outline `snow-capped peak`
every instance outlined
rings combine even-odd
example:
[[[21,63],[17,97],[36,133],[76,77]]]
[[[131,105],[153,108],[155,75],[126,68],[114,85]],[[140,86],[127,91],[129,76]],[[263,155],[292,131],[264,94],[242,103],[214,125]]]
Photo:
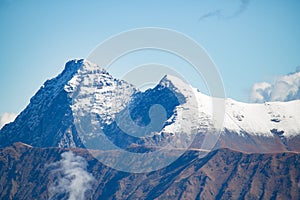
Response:
[[[195,91],[194,93],[195,88],[194,88],[190,85],[184,81],[180,78],[175,76],[169,75],[165,75],[161,80],[159,83],[160,86],[168,88],[174,92],[178,94],[182,94],[185,98],[185,101],[191,101],[191,99],[195,99]],[[181,102],[183,102],[182,100]]]
[[[136,89],[130,84],[124,81],[114,78],[104,69],[86,60],[82,60],[80,68],[79,67],[77,71],[64,87],[64,90],[68,92],[69,96],[72,100],[72,106],[71,106],[73,113],[77,117],[83,116],[87,114],[87,113],[91,113],[99,115],[103,121],[103,122],[108,123],[112,122],[114,115],[123,109],[129,101],[132,95]]]
[[[205,98],[205,102],[202,102],[203,99],[199,99],[200,95],[202,98],[202,93],[198,93],[196,88],[193,87],[178,77],[170,75],[165,75],[162,79],[159,84],[159,86],[168,88],[169,89],[176,94],[177,98],[184,97],[184,99],[178,99],[181,104],[177,106],[175,111],[176,115],[173,123],[165,127],[163,131],[166,132],[173,133],[179,130],[179,132],[183,132],[189,135],[193,135],[198,132],[208,131],[212,126],[213,128],[212,122],[212,118],[210,101],[209,97]]]
[[[132,94],[135,90],[131,85],[123,81],[115,79],[106,72],[106,70],[84,59],[78,59],[67,62],[63,71],[56,77],[45,82],[35,95],[31,98],[30,103],[25,110],[21,112],[14,122],[0,130],[0,146],[5,146],[17,141],[21,141],[36,146],[51,146],[70,147],[81,146],[82,142],[78,136],[76,124],[81,116],[89,116],[90,113],[94,113],[94,116],[100,117],[103,123],[107,123],[111,122],[115,114],[123,108],[130,99]]]
[[[247,134],[272,137],[275,134],[287,137],[298,135],[300,134],[300,100],[298,100],[287,102],[278,102],[256,103],[255,104],[239,102],[229,98],[224,100],[225,102],[225,108],[223,130],[228,130],[242,135]],[[212,120],[213,108],[213,98],[200,92],[177,77],[167,75],[161,80],[160,85],[167,87],[177,92],[179,92],[185,96],[190,98],[195,97],[197,101],[198,111],[199,113],[197,122],[195,124],[201,129],[201,123],[203,117],[206,116],[206,121]],[[184,109],[196,109],[195,105],[191,104],[191,101],[187,100],[187,103],[178,107],[187,107]]]

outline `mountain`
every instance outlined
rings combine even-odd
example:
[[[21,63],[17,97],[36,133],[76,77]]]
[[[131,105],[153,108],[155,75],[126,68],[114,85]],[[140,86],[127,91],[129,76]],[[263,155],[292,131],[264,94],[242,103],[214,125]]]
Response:
[[[282,102],[268,102],[261,104],[250,104],[238,102],[231,99],[224,99],[225,108],[223,129],[219,130],[214,127],[213,111],[212,102],[213,98],[203,94],[178,78],[168,75],[164,77],[157,86],[144,92],[140,91],[125,81],[114,78],[105,70],[86,60],[73,60],[66,63],[65,68],[57,77],[47,81],[31,99],[29,104],[13,122],[4,126],[0,131],[0,147],[10,146],[15,142],[23,142],[36,147],[60,147],[64,148],[79,147],[96,148],[93,142],[97,141],[103,149],[106,144],[101,142],[107,137],[118,147],[127,148],[134,144],[145,146],[163,146],[167,142],[173,141],[173,148],[189,147],[194,138],[193,148],[201,148],[202,142],[206,136],[221,133],[215,148],[228,148],[248,152],[267,152],[300,151],[300,109],[300,101]]]
[[[116,79],[105,70],[86,60],[72,60],[67,63],[62,73],[45,83],[31,99],[29,104],[18,116],[15,121],[4,126],[0,131],[0,199],[300,199],[300,109],[300,100],[285,102],[268,102],[261,104],[248,104],[229,99],[220,99],[203,94],[177,77],[167,75],[154,87],[142,92],[126,81]],[[107,159],[111,163],[120,164],[120,149],[145,157],[159,148],[168,150],[163,158],[172,158],[175,152],[182,152],[175,161],[151,172],[131,173],[116,170],[116,168],[106,166],[99,158]],[[219,128],[213,115],[214,109],[212,102],[223,102],[225,107],[223,127]],[[137,162],[143,166],[151,167],[161,164],[147,159],[129,159],[123,156],[123,161],[133,165]],[[212,138],[210,149],[203,145]],[[157,162],[164,161],[158,156]]]
[[[124,92],[123,98],[119,93],[118,97],[124,101],[129,98],[133,90],[132,86],[123,81],[120,81],[112,77],[103,69],[87,61],[81,60],[73,60],[65,64],[65,69],[57,77],[47,81],[44,84],[31,99],[30,103],[20,115],[16,118],[14,122],[6,125],[0,130],[0,146],[7,146],[19,141],[35,146],[42,147],[83,147],[82,142],[77,132],[74,122],[73,112],[79,111],[84,112],[90,112],[92,107],[88,105],[95,105],[103,120],[109,121],[109,118],[115,113],[107,108],[111,105],[111,95],[117,87]],[[79,104],[83,101],[76,102],[72,97],[76,92],[74,87],[77,84],[88,91],[84,93],[78,93],[76,98],[85,100],[87,104]],[[116,105],[117,111],[122,108],[122,101],[120,105]]]
[[[16,143],[0,150],[0,199],[48,199],[54,191],[52,187],[58,177],[62,177],[66,175],[56,168],[54,164],[61,161],[60,155],[66,152],[73,151],[75,155],[86,159],[87,165],[86,169],[94,179],[90,186],[85,192],[85,199],[296,199],[300,199],[300,154],[291,152],[287,153],[249,154],[226,149],[221,149],[213,151],[203,158],[199,156],[199,152],[190,150],[184,153],[180,158],[170,165],[157,171],[137,174],[121,172],[105,166],[90,155],[86,149],[37,148],[21,143]],[[66,162],[69,170],[78,170],[79,163],[75,161],[81,159],[73,157],[71,162]],[[57,199],[67,199],[68,195],[65,190],[56,189]],[[77,178],[84,175],[84,173],[77,173]],[[61,186],[69,188],[66,184]],[[111,154],[112,159],[115,154]]]

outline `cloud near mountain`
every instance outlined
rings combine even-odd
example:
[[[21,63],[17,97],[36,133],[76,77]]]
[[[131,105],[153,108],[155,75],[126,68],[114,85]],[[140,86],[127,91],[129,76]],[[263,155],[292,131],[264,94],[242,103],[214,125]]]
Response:
[[[52,167],[53,166],[57,168],[53,172],[59,172],[63,175],[60,177],[58,177],[57,181],[50,188],[50,199],[59,199],[67,194],[68,200],[84,200],[86,191],[91,190],[91,183],[95,180],[92,174],[86,171],[87,165],[87,161],[83,157],[74,155],[72,151],[62,153],[62,158],[59,162],[52,163]]]
[[[10,122],[14,121],[15,117],[16,119],[17,114],[13,113],[3,113],[0,118],[0,129],[6,124]]]
[[[296,67],[296,71],[287,75],[281,76],[276,79],[274,83],[270,83],[264,82],[255,83],[252,87],[251,94],[250,98],[252,102],[256,102],[277,101],[289,101],[293,100],[300,99],[300,66]]]

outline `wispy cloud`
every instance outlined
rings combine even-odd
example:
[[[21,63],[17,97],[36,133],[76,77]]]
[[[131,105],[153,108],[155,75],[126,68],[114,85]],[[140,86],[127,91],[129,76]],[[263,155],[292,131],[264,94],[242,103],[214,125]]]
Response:
[[[199,21],[201,21],[207,18],[213,17],[222,18],[223,16],[222,11],[221,9],[217,9],[219,10],[211,11],[203,15],[199,18]]]
[[[298,99],[300,99],[300,66],[296,68],[296,71],[287,75],[281,76],[276,79],[274,83],[265,83],[267,82],[256,83],[253,85],[250,98],[252,102],[256,102],[277,101],[288,101]]]
[[[6,124],[11,122],[14,121],[17,115],[18,114],[12,113],[4,113],[1,115],[0,122],[0,129]]]
[[[233,13],[229,14],[225,14],[224,10],[222,9],[217,9],[213,11],[211,11],[201,16],[198,21],[201,21],[207,18],[215,17],[219,19],[231,19],[237,17],[243,13],[248,7],[250,2],[250,0],[240,0],[240,3],[238,7]]]
[[[241,0],[240,3],[240,5],[236,11],[230,16],[228,17],[230,18],[234,18],[238,16],[243,13],[243,12],[247,10],[248,6],[249,6],[250,0]]]
[[[69,152],[65,152],[61,154],[62,159],[61,160],[50,165],[50,166],[54,167],[53,171],[57,176],[57,180],[50,186],[49,191],[49,195],[51,200],[57,199],[80,200],[87,199],[86,192],[92,189],[92,185],[95,180],[92,174],[86,171],[87,166],[87,162],[83,157],[74,155],[70,150]]]

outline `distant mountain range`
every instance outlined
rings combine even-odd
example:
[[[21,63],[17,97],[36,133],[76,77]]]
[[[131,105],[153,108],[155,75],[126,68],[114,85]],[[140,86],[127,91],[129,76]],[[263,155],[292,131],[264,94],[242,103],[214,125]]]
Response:
[[[129,83],[112,77],[106,70],[86,60],[70,60],[61,74],[45,83],[31,99],[29,104],[12,123],[5,125],[0,131],[0,195],[1,199],[49,199],[49,186],[55,179],[45,167],[50,163],[59,161],[61,153],[70,150],[87,159],[89,172],[95,177],[96,182],[86,194],[92,199],[258,199],[300,199],[300,193],[300,153],[300,100],[285,102],[268,102],[260,104],[248,104],[229,99],[224,100],[225,110],[223,128],[217,128],[214,121],[212,100],[216,98],[203,94],[177,77],[166,75],[155,87],[142,92]],[[120,172],[105,166],[92,157],[85,148],[92,149],[101,154],[101,150],[112,148],[104,142],[106,137],[117,147],[135,152],[155,151],[154,147],[161,147],[171,141],[174,148],[190,147],[190,149],[171,165],[152,173],[136,174]],[[215,144],[208,154],[202,158],[200,155],[203,141],[207,135],[217,135]],[[64,194],[53,199],[65,199],[69,196]],[[112,153],[111,157],[112,161],[117,154]]]

